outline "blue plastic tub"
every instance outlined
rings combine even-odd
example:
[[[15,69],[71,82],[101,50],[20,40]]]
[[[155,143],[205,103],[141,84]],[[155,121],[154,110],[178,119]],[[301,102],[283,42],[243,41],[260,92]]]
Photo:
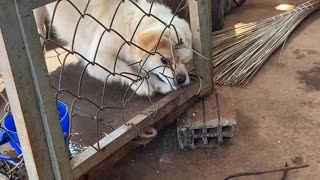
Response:
[[[5,118],[3,122],[3,129],[0,129],[0,145],[2,145],[6,143],[9,143],[19,156],[23,154],[20,148],[20,143],[16,129],[13,117],[10,113]],[[60,123],[62,130],[62,132],[66,135],[65,138],[65,143],[67,144],[67,136],[70,134],[69,129],[69,122],[70,124],[69,118],[68,109],[66,105],[62,102],[58,100],[58,107]],[[0,159],[4,160],[8,160],[9,157],[4,157],[6,156],[1,154]]]

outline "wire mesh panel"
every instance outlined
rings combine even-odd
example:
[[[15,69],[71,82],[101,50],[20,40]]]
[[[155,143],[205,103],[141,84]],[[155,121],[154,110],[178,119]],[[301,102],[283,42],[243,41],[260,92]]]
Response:
[[[202,32],[199,26],[205,22],[196,23],[191,32],[190,24],[176,15],[188,6],[187,1],[182,0],[176,9],[172,11],[167,7],[153,1],[137,0],[122,0],[114,1],[92,0],[60,0],[34,10],[50,80],[50,85],[55,95],[61,127],[69,152],[74,179],[79,177],[133,139],[151,139],[155,137],[141,135],[144,129],[152,125],[189,100],[199,95],[205,87],[210,87],[210,78],[202,76],[211,72],[202,72],[198,76],[199,64],[204,65],[208,62],[207,53],[203,55],[204,46],[200,47],[199,53],[192,48],[194,31]],[[2,94],[4,107],[3,116],[7,116],[8,103]],[[192,61],[194,54],[202,61],[193,66]],[[198,36],[197,41],[206,36]]]
[[[27,175],[24,162],[22,156],[17,154],[7,142],[20,149],[20,145],[17,141],[16,135],[7,131],[13,131],[16,129],[9,125],[12,117],[8,99],[5,90],[4,82],[3,81],[1,73],[0,75],[0,130],[0,141],[1,146],[0,151],[0,179],[26,179]]]
[[[93,146],[96,150],[100,150],[100,144],[96,147],[92,145],[109,134],[145,109],[151,106],[156,110],[154,104],[160,97],[153,97],[157,91],[161,93],[166,94],[189,83],[190,79],[185,64],[192,59],[192,40],[190,28],[187,23],[172,14],[168,8],[153,3],[129,1],[105,2],[91,1],[58,1],[47,8],[51,20],[48,27],[48,36],[43,38],[45,46],[55,46],[60,48],[52,50],[47,58],[47,63],[54,69],[55,64],[59,66],[51,73],[52,85],[56,92],[56,97],[69,105],[70,113],[71,145]],[[102,15],[96,12],[98,6],[107,6],[103,10],[109,12]],[[61,37],[67,41],[66,46],[53,37]],[[65,14],[71,19],[65,22],[60,22]],[[69,23],[62,28],[63,23]],[[75,146],[70,149],[80,149]]]

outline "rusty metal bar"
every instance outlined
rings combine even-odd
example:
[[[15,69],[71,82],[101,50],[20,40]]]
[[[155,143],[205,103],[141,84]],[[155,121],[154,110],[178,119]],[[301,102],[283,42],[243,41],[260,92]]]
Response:
[[[71,164],[74,178],[79,178],[83,174],[87,172],[108,157],[125,145],[137,136],[136,133],[145,128],[154,124],[159,121],[167,115],[172,112],[173,112],[175,108],[180,106],[192,98],[197,97],[200,85],[198,81],[189,88],[177,90],[165,97],[155,104],[156,110],[162,113],[156,113],[153,107],[148,108],[140,114],[130,120],[127,124],[123,125],[107,136],[99,141],[100,145],[101,151],[97,152],[94,148],[90,147],[84,152],[79,155],[74,159],[71,160]],[[97,143],[95,146],[97,147]]]

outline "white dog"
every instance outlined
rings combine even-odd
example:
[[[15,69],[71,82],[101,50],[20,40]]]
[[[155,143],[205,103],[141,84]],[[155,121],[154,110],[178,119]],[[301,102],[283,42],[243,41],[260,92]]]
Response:
[[[146,16],[144,12],[149,13],[151,4],[144,0],[134,1],[124,0],[92,0],[87,7],[87,0],[71,0],[70,2],[61,0],[59,4],[55,3],[47,5],[46,9],[49,19],[52,23],[58,37],[65,41],[71,46],[73,45],[74,51],[81,54],[77,57],[87,63],[92,62],[87,67],[86,71],[93,77],[103,81],[112,82],[120,82],[129,86],[139,95],[152,95],[156,92],[164,94],[168,93],[190,82],[189,76],[185,66],[192,58],[192,37],[189,24],[184,20],[177,17],[173,17],[172,11],[166,6],[156,3],[152,5],[151,16]],[[38,28],[42,22],[42,18],[36,17]],[[174,25],[166,29],[166,25],[170,24]],[[39,31],[45,31],[41,27]]]

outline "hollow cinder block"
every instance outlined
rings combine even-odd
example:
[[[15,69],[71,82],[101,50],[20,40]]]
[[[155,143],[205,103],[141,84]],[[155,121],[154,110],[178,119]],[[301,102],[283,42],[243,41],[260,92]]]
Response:
[[[181,148],[185,149],[208,148],[217,147],[221,144],[226,140],[233,137],[236,133],[237,129],[237,114],[233,106],[232,97],[230,93],[226,91],[220,93],[215,92],[213,93],[205,99],[199,102],[182,116],[179,118],[178,123],[177,131],[178,135],[178,141]]]

